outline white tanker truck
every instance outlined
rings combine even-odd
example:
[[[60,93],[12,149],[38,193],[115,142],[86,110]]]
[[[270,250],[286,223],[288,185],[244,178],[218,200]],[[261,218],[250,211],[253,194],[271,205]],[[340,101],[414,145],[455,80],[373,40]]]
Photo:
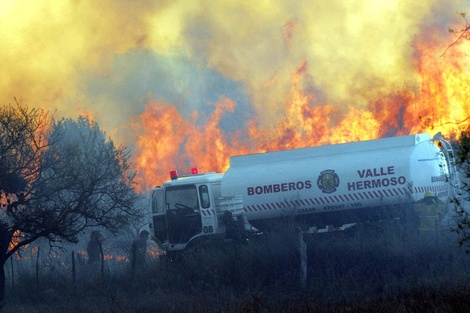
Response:
[[[151,226],[155,238],[162,248],[168,251],[184,250],[190,243],[216,236],[224,236],[235,230],[249,231],[254,228],[261,229],[271,220],[286,217],[294,217],[310,230],[319,229],[323,226],[333,227],[378,219],[404,217],[415,202],[430,194],[442,203],[448,203],[458,179],[450,144],[441,138],[440,133],[432,138],[427,134],[422,134],[308,148],[230,157],[230,167],[225,174],[211,172],[202,174],[192,168],[192,174],[179,178],[175,170],[170,172],[171,179],[151,191]]]

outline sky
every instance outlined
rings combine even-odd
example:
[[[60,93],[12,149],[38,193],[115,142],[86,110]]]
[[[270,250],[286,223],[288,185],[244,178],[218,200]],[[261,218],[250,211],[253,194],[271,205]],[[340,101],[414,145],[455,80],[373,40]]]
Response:
[[[446,50],[458,37],[448,29],[463,29],[467,22],[457,13],[470,11],[470,0],[391,1],[369,0],[291,1],[285,0],[261,1],[241,1],[59,0],[0,0],[0,104],[19,103],[34,107],[41,107],[53,112],[55,118],[88,116],[95,120],[116,143],[130,148],[140,187],[144,191],[168,178],[168,172],[175,168],[184,173],[196,165],[203,171],[225,171],[231,155],[296,148],[426,132],[453,136],[468,125],[465,121],[470,93],[469,53],[470,43],[461,41]]]

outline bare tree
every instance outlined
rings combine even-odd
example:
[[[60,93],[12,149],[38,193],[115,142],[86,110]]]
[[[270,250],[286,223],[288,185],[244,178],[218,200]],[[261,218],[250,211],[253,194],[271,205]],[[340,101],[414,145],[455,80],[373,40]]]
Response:
[[[0,300],[3,304],[5,293],[5,279],[4,266],[7,260],[15,253],[20,252],[22,247],[42,237],[47,238],[52,248],[59,247],[62,241],[76,243],[85,229],[89,227],[101,226],[115,233],[141,214],[134,204],[137,197],[133,189],[133,181],[135,173],[130,170],[129,153],[125,147],[116,147],[96,123],[87,118],[79,117],[77,121],[71,119],[55,121],[43,111],[18,105],[5,107],[0,110],[0,187],[2,203],[0,214]]]
[[[453,199],[457,215],[457,220],[455,228],[456,232],[460,235],[459,244],[468,248],[470,248],[470,210],[469,206],[470,200],[470,138],[470,127],[467,127],[467,130],[462,132],[459,139],[456,143],[458,151],[457,158],[460,171],[463,176],[459,192],[459,197]],[[441,56],[442,56],[455,45],[464,40],[470,40],[470,24],[467,18],[467,12],[459,12],[457,13],[463,20],[463,27],[458,29],[454,28],[449,28],[450,33],[457,35],[457,37],[445,50]],[[458,122],[451,122],[454,124],[461,124],[467,121],[470,117],[468,117]],[[466,252],[470,252],[467,248]]]
[[[461,246],[466,246],[466,248],[470,248],[469,242],[470,240],[470,208],[468,207],[470,202],[470,135],[468,131],[462,133],[458,143],[458,151],[457,158],[461,174],[463,175],[461,183],[460,197],[455,199],[454,200],[458,219],[457,221],[456,230],[460,237],[459,242]],[[470,250],[466,249],[468,253]]]
[[[449,28],[449,32],[457,35],[457,37],[445,50],[442,54],[441,57],[453,46],[463,40],[470,40],[470,24],[468,21],[466,15],[468,14],[465,12],[458,12],[458,15],[461,16],[464,21],[464,24],[462,28],[458,29],[453,28]]]
[[[19,105],[15,107],[10,105],[0,107],[0,199],[1,203],[0,218],[0,309],[3,303],[5,290],[5,280],[4,265],[8,258],[13,254],[12,249],[14,236],[20,227],[16,227],[15,215],[18,207],[25,205],[25,194],[28,190],[28,182],[38,178],[38,163],[43,157],[48,147],[46,138],[50,125],[50,117],[43,111],[39,109],[30,109]]]

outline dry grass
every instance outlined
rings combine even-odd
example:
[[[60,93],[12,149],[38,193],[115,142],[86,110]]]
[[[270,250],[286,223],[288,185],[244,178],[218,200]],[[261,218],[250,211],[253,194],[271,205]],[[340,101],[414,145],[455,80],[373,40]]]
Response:
[[[228,245],[216,248],[208,246],[188,251],[173,260],[166,259],[154,264],[133,277],[126,271],[106,275],[103,280],[99,275],[87,278],[81,277],[73,284],[70,273],[50,275],[41,279],[41,285],[37,288],[34,275],[26,273],[19,276],[16,289],[8,291],[5,312],[71,313],[78,312],[127,312],[310,312],[461,312],[470,311],[470,257],[459,248],[454,234],[447,232],[441,235],[408,233],[398,228],[372,230],[312,237],[308,241],[308,279],[306,288],[300,288],[298,279],[299,257],[295,248],[295,234],[287,229],[242,245]]]

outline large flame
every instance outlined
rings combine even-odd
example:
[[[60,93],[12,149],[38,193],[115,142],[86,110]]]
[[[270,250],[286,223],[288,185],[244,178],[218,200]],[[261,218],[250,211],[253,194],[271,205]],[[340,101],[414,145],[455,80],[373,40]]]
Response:
[[[456,12],[470,9],[469,3],[450,3],[446,0],[424,1],[378,1],[374,0],[314,2],[310,1],[146,1],[42,1],[20,0],[0,3],[0,60],[3,66],[0,81],[0,100],[6,104],[16,97],[21,103],[43,107],[55,112],[55,117],[76,117],[80,114],[91,115],[114,140],[131,148],[138,175],[139,190],[146,191],[168,179],[168,172],[175,168],[183,175],[196,165],[202,171],[226,171],[231,155],[296,148],[426,132],[432,135],[439,131],[449,138],[468,128],[470,107],[469,42],[463,39],[448,49],[457,36],[447,32],[448,28],[458,29],[462,21]]]
[[[433,134],[440,131],[450,137],[458,138],[461,131],[467,130],[469,126],[470,110],[470,72],[466,71],[470,62],[470,58],[465,54],[469,46],[461,45],[439,56],[446,48],[446,42],[429,42],[428,37],[416,42],[416,54],[414,60],[417,70],[417,82],[415,88],[403,88],[370,102],[366,107],[358,108],[351,105],[343,112],[331,104],[313,104],[315,95],[307,93],[299,88],[299,83],[306,74],[307,63],[303,61],[290,76],[291,84],[290,95],[285,104],[285,116],[270,127],[264,129],[258,128],[256,117],[246,122],[249,126],[248,137],[243,140],[235,134],[228,140],[217,126],[223,113],[232,112],[236,104],[228,99],[223,99],[216,104],[217,109],[212,116],[208,117],[203,127],[194,129],[192,121],[183,119],[174,106],[159,106],[163,112],[156,112],[150,117],[156,104],[150,103],[148,109],[142,116],[142,124],[148,132],[143,132],[139,140],[140,160],[153,159],[153,164],[140,164],[142,183],[151,177],[152,181],[161,182],[168,179],[168,171],[175,167],[188,172],[191,166],[203,165],[204,169],[223,172],[228,168],[229,156],[249,153],[271,151],[379,138],[395,135],[404,135],[425,132]],[[164,133],[152,129],[152,124],[161,129],[171,130]]]

